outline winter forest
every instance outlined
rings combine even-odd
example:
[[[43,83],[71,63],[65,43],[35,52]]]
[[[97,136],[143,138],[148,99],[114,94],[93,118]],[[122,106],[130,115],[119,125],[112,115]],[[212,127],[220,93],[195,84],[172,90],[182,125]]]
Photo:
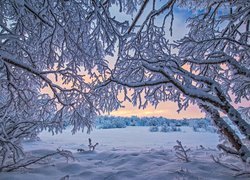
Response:
[[[0,179],[59,179],[63,180],[74,179],[157,179],[250,179],[250,0],[35,0],[0,0]],[[193,117],[192,112],[183,119],[163,117],[156,112],[160,105],[164,107],[168,103],[176,104],[179,115],[192,106],[204,116],[200,118]],[[126,109],[126,105],[131,105],[135,111],[155,107],[154,117],[149,117],[146,113],[142,116],[111,116],[112,112]]]

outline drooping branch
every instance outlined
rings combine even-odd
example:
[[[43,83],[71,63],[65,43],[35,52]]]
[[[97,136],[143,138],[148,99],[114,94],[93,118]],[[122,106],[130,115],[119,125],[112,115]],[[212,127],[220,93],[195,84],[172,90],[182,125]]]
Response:
[[[8,58],[5,56],[0,55],[0,59],[5,62],[7,63],[15,66],[31,73],[35,75],[41,79],[48,84],[50,88],[61,105],[68,106],[72,106],[75,104],[73,103],[69,104],[62,101],[58,93],[57,94],[57,90],[60,90],[61,92],[65,91],[66,92],[75,91],[81,94],[86,94],[75,88],[68,89],[64,89],[58,85],[54,84],[49,78],[44,75],[50,73],[55,71],[53,71],[44,71],[46,72],[39,71],[25,64],[19,62],[14,59],[16,57],[14,57],[9,54],[8,53]],[[56,71],[54,72],[57,73],[60,71]],[[13,59],[9,59],[12,57],[13,57]]]
[[[159,73],[166,77],[170,82],[184,94],[192,98],[206,102],[207,102],[214,106],[219,108],[228,115],[232,122],[237,125],[241,132],[249,139],[250,139],[250,125],[244,120],[236,109],[228,102],[226,97],[223,97],[223,94],[219,93],[216,96],[206,92],[199,88],[192,85],[186,86],[180,82],[167,72],[166,69],[159,67],[153,66],[143,62],[143,66],[147,69],[152,71],[156,73]],[[195,76],[197,75],[192,75]]]

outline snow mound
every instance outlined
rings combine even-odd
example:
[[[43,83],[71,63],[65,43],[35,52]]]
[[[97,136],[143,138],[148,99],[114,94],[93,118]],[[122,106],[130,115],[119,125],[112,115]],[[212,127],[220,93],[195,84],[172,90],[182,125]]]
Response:
[[[56,159],[45,165],[42,165],[38,168],[34,168],[26,170],[21,170],[11,173],[1,173],[1,179],[12,180],[21,180],[25,179],[27,180],[62,179],[66,179],[79,180],[83,179],[100,180],[108,179],[109,180],[119,180],[134,179],[139,180],[152,179],[156,180],[175,179],[228,179],[226,180],[234,179],[233,174],[230,170],[219,165],[213,162],[213,160],[209,157],[213,154],[218,154],[217,150],[205,149],[195,149],[190,152],[191,162],[186,163],[179,160],[175,157],[175,152],[171,150],[157,150],[129,152],[121,150],[107,151],[99,151],[91,153],[75,153],[75,161],[66,162],[63,158]]]

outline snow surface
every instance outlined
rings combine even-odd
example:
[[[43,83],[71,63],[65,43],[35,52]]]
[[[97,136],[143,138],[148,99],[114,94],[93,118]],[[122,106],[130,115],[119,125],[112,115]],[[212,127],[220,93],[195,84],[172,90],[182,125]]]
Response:
[[[53,151],[57,148],[73,151],[76,160],[67,162],[63,157],[52,157],[46,164],[34,165],[28,169],[22,169],[15,172],[0,174],[0,179],[12,180],[15,179],[21,180],[63,179],[93,179],[97,180],[106,179],[111,180],[115,179],[119,180],[128,179],[151,179],[155,180],[176,179],[235,179],[233,176],[234,172],[217,164],[212,160],[211,155],[219,156],[219,152],[216,148],[219,141],[218,134],[207,132],[194,132],[191,127],[181,127],[182,132],[150,132],[148,127],[128,127],[117,129],[95,129],[89,134],[79,132],[72,135],[69,127],[61,134],[52,136],[47,131],[40,134],[41,141],[27,142],[24,143],[24,149],[34,156],[40,156]],[[189,155],[191,162],[186,163],[177,158],[172,146],[176,145],[176,140],[181,140],[182,144],[192,149]],[[88,139],[90,136],[93,144],[98,142],[99,144],[94,152],[77,152],[78,148],[88,149]],[[233,162],[229,157],[228,161]]]
[[[72,136],[70,127],[65,130],[64,133],[51,136],[52,133],[44,132],[39,135],[42,141],[40,141],[29,143],[25,143],[24,146],[25,150],[29,150],[40,149],[42,145],[50,150],[54,150],[58,147],[76,152],[78,148],[88,149],[88,138],[91,138],[94,143],[98,142],[97,150],[102,150],[109,151],[113,149],[120,149],[128,151],[137,151],[141,149],[146,150],[163,148],[164,149],[172,149],[175,144],[176,146],[176,140],[181,140],[184,145],[195,148],[201,145],[215,149],[219,142],[218,134],[214,133],[206,132],[199,133],[193,131],[191,127],[181,127],[182,132],[170,132],[166,133],[160,132],[149,132],[149,127],[133,127],[129,126],[125,128],[103,129],[95,129],[89,134],[78,132]]]

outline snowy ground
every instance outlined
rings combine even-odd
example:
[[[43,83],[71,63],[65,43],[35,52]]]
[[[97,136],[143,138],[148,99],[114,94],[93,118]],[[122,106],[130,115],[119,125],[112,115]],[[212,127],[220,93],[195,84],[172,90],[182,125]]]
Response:
[[[7,179],[11,180],[20,179],[31,180],[48,179],[60,179],[63,177],[70,179],[105,179],[109,180],[114,179],[120,180],[127,179],[148,179],[153,180],[164,179],[235,179],[234,172],[217,164],[212,159],[210,155],[219,156],[220,152],[215,148],[219,141],[218,134],[206,132],[193,132],[190,127],[182,127],[182,132],[170,132],[166,133],[160,132],[150,132],[148,127],[128,127],[119,129],[96,129],[89,135],[79,132],[72,136],[69,128],[62,134],[51,136],[51,134],[46,132],[40,134],[41,141],[24,143],[24,149],[34,156],[40,156],[53,151],[58,148],[72,151],[76,159],[68,162],[62,157],[56,157],[52,158],[45,164],[38,165],[34,166],[29,169],[23,169],[16,172],[0,174],[0,179]],[[182,144],[192,149],[189,155],[191,162],[186,163],[178,159],[175,155],[173,148],[176,144],[176,140],[181,140]],[[98,142],[99,144],[95,152],[77,152],[78,148],[88,149],[88,138],[92,139],[93,143]],[[232,158],[227,158],[226,161],[232,163],[236,163]]]

